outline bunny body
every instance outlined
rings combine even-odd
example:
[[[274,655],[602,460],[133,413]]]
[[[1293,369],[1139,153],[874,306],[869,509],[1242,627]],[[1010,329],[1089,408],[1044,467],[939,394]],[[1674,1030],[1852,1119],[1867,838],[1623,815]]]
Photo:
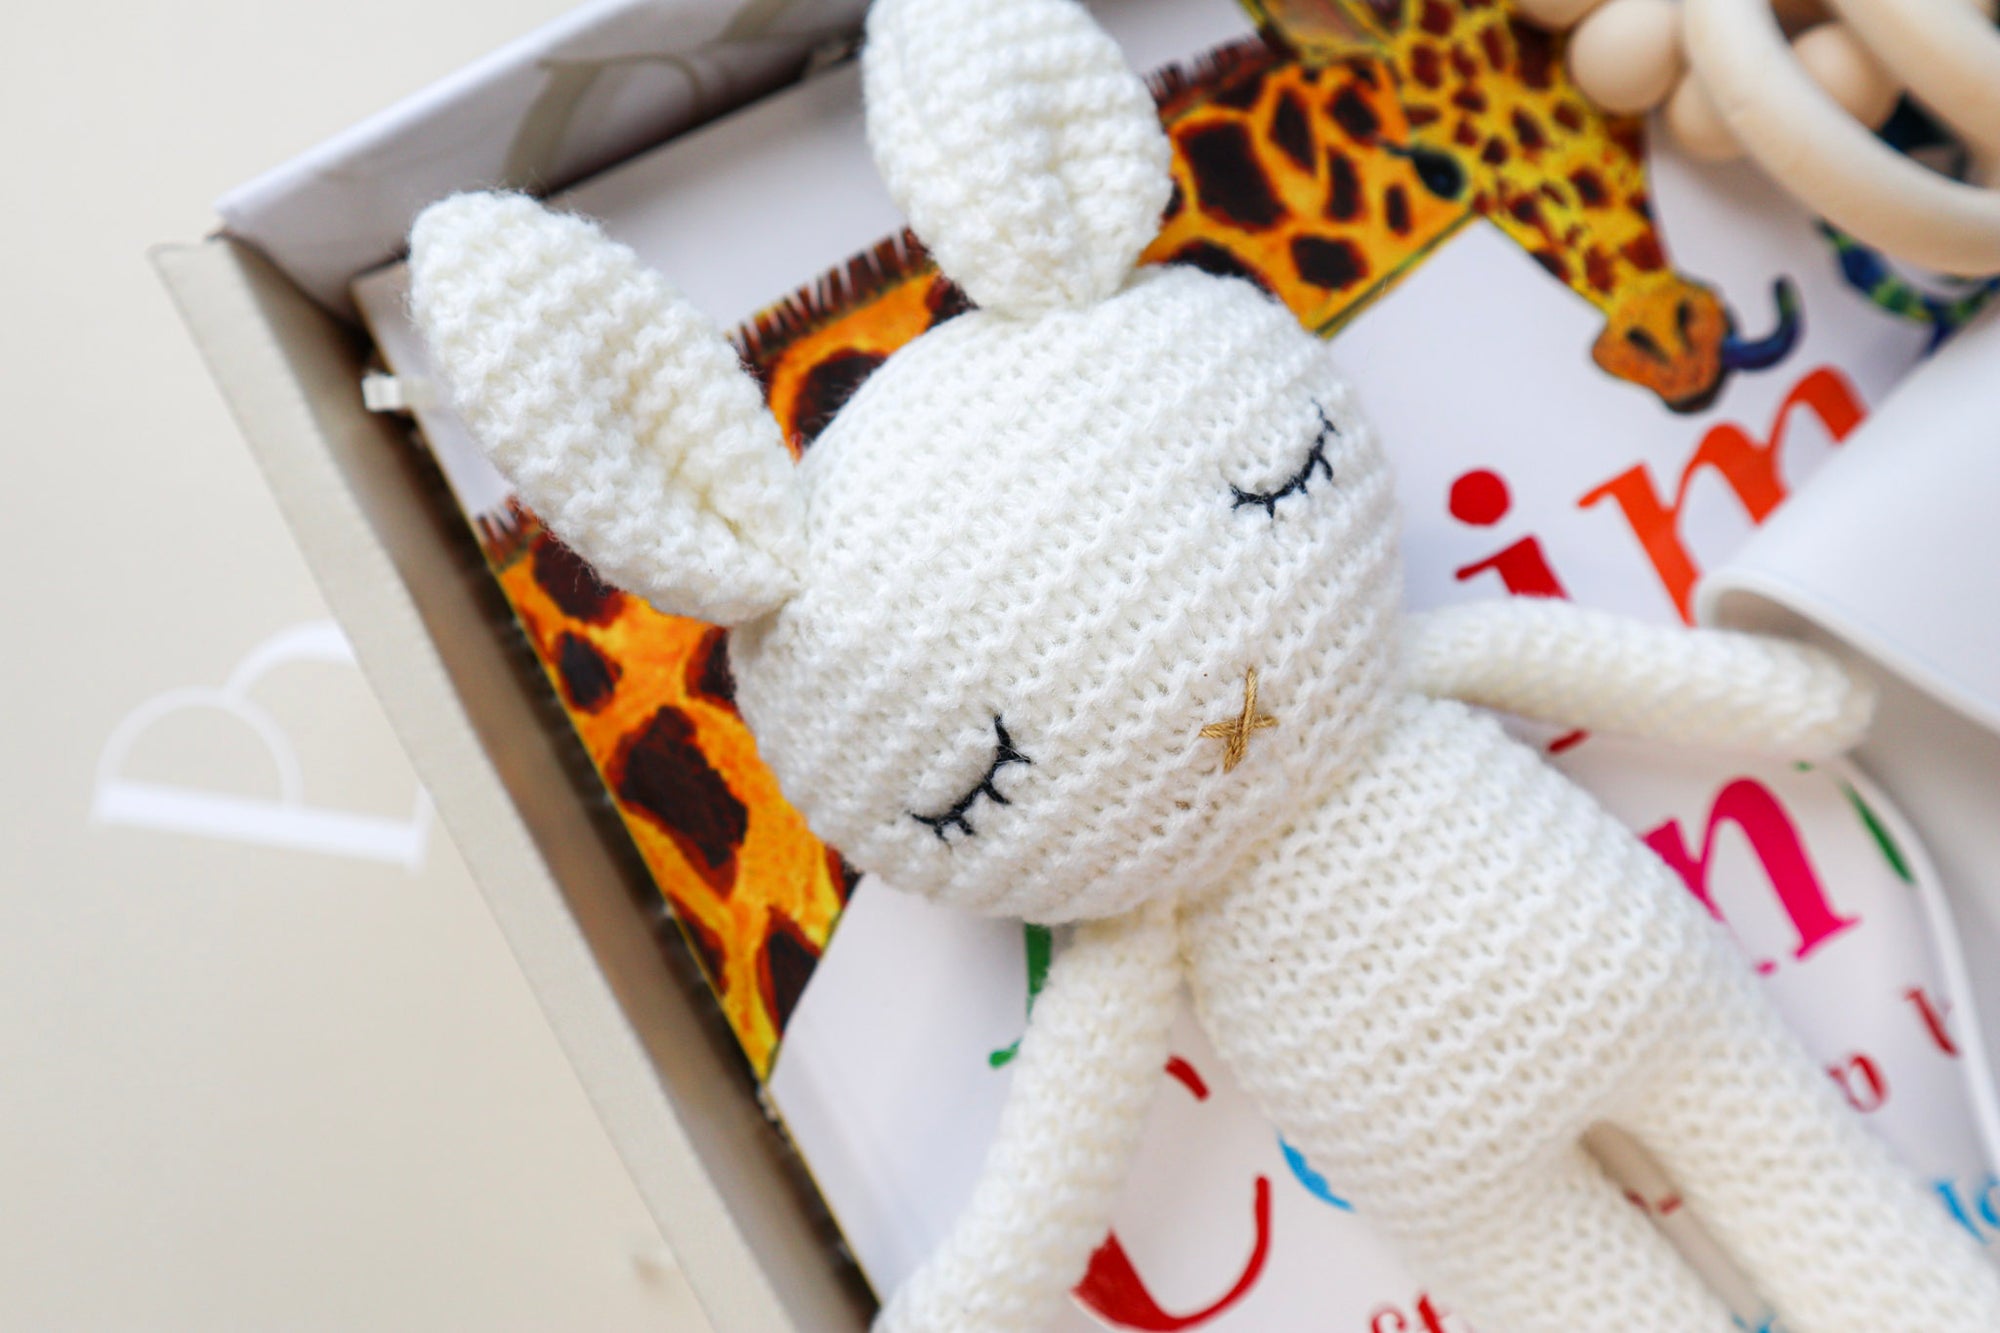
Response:
[[[738,702],[781,786],[819,834],[893,886],[973,911],[1076,926],[1031,1016],[999,1135],[963,1221],[883,1311],[882,1331],[1028,1333],[1043,1326],[1102,1238],[1156,1083],[1183,977],[1218,1048],[1256,1102],[1472,1318],[1506,1333],[1725,1333],[1728,1314],[1578,1146],[1589,1124],[1615,1119],[1648,1143],[1796,1333],[2000,1330],[2000,1277],[1837,1104],[1826,1079],[1780,1029],[1700,908],[1633,836],[1469,702],[1601,730],[1826,756],[1860,736],[1873,700],[1867,684],[1811,649],[1743,636],[1658,629],[1550,602],[1476,605],[1422,619],[1403,615],[1390,473],[1373,432],[1320,342],[1248,283],[1189,270],[1133,271],[1168,199],[1165,148],[1149,99],[1112,44],[1070,0],[877,0],[865,57],[872,133],[886,178],[941,264],[981,307],[938,325],[879,366],[794,468],[772,420],[714,328],[620,246],[519,196],[461,196],[428,210],[412,236],[413,308],[466,421],[545,522],[608,575],[668,611],[729,623]]]
[[[1579,1146],[1584,1132],[1600,1120],[1645,1133],[1649,1148],[1670,1159],[1688,1134],[1721,1129],[1732,1157],[1831,1133],[1886,1180],[1894,1171],[1844,1119],[1829,1084],[1775,1031],[1706,914],[1665,867],[1589,798],[1484,716],[1454,702],[1406,696],[1389,710],[1367,760],[1348,782],[1215,888],[1187,900],[1181,928],[1196,1007],[1216,1047],[1261,1110],[1366,1219],[1392,1236],[1418,1272],[1484,1328],[1725,1333],[1734,1321]],[[1683,1169],[1680,1186],[1741,1257],[1775,1257],[1773,1295],[1849,1307],[1816,1323],[1790,1298],[1801,1329],[1857,1329],[1850,1293],[1825,1289],[1828,1231],[1844,1251],[1875,1227],[1854,1228],[1853,1201],[1834,1179],[1796,1182],[1832,1215],[1785,1204],[1783,1218],[1703,1205],[1710,1180]],[[1740,1119],[1680,1126],[1645,1119],[1662,1081],[1739,1077],[1765,1085],[1731,1106]],[[1755,1068],[1707,1069],[1681,1038],[1691,1027],[1765,1044]],[[1936,1236],[1935,1207],[1904,1189],[1899,1221]],[[1892,1284],[1925,1266],[1922,1253],[1908,1253]],[[1950,1320],[1885,1327],[1972,1327]],[[1772,1096],[1780,1085],[1804,1100],[1788,1105]],[[1981,1306],[1942,1304],[1964,1319]],[[1880,1255],[1847,1253],[1866,1270]]]

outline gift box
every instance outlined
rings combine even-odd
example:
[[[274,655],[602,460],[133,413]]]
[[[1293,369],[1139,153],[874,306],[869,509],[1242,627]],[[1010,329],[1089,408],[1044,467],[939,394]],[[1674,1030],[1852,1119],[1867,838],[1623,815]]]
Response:
[[[415,210],[448,191],[505,182],[555,191],[837,59],[850,46],[858,4],[747,5],[734,18],[699,4],[593,6],[222,202],[227,230],[201,245],[162,249],[157,260],[321,581],[640,1190],[718,1328],[859,1328],[871,1306],[867,1285],[896,1282],[955,1208],[1005,1085],[999,1074],[1039,946],[1012,929],[979,931],[873,891],[813,972],[785,1065],[771,1075],[771,1050],[719,1009],[694,958],[662,943],[660,892],[536,660],[507,626],[509,608],[464,520],[507,513],[504,490],[480,502],[448,489],[401,419],[369,411],[360,392],[371,354],[349,319],[349,280],[395,255]],[[1699,565],[1730,567],[1747,531],[1779,511],[1944,329],[1903,324],[1845,283],[1838,245],[1741,175],[1712,181],[1657,155],[1620,263],[1565,253],[1510,200],[1415,205],[1418,238],[1358,297],[1333,276],[1294,305],[1337,344],[1391,438],[1457,437],[1398,460],[1410,532],[1413,600],[1565,594],[1663,620],[1694,616]],[[1943,1109],[1902,1124],[1905,1139],[1957,1145],[1922,1166],[1976,1234],[1994,1195],[1970,1123],[1991,1101],[1946,1106],[1959,1066],[1983,1059],[1962,972],[1934,959],[1938,911],[1888,901],[1924,869],[1913,833],[1859,773],[1794,774],[1670,760],[1667,789],[1630,780],[1636,760],[1606,742],[1552,735],[1533,738],[1627,819],[1739,933],[1860,1110],[1935,1099]],[[1362,1328],[1451,1327],[1436,1301],[1372,1248],[1332,1183],[1258,1125],[1197,1035],[1183,1024],[1181,1090],[1142,1157],[1131,1224],[1080,1300],[1079,1327],[1276,1327],[1290,1309],[1315,1309],[1305,1255],[1317,1245],[1339,1252],[1340,1317]],[[1685,298],[1714,300],[1714,363],[1661,374],[1603,339],[1632,317],[1619,292],[1636,272],[1669,272]],[[871,978],[897,966],[936,989],[982,978],[943,1074],[920,1008],[902,1005],[861,1041]],[[702,284],[701,252],[648,253],[645,172],[614,169],[583,186],[573,205],[609,216],[648,257]],[[1810,1022],[1827,975],[1849,968],[1866,920],[1879,984],[1914,984],[1854,1024]],[[855,232],[801,273],[776,264],[753,302],[699,290],[724,318],[748,318],[847,253],[894,242],[894,217],[865,205]],[[451,430],[421,375],[399,363],[377,402],[416,408],[435,447]],[[1238,53],[1163,82],[1163,99],[1190,98],[1260,56]],[[858,123],[850,77],[836,70],[809,85],[837,111],[810,124]],[[1538,355],[1565,366],[1555,401],[1522,392],[1521,366]],[[1251,1264],[1214,1262],[1204,1236],[1243,1248],[1240,1183],[1251,1201]],[[1613,171],[1634,169],[1636,128],[1617,127]],[[1757,333],[1803,301],[1807,333]],[[1175,1228],[1210,1193],[1230,1216]],[[688,138],[675,170],[722,169]],[[1815,876],[1813,857],[1864,868],[1848,879]],[[852,135],[814,149],[866,162]],[[1598,456],[1585,447],[1591,433],[1634,435]],[[960,1137],[935,1143],[911,1128],[948,1121]],[[770,1109],[787,1123],[805,1162],[764,1121]],[[1185,1291],[1144,1274],[1192,1272]],[[1675,249],[1657,253],[1656,208]]]
[[[498,597],[400,420],[368,411],[358,389],[369,360],[345,294],[353,275],[396,254],[417,208],[449,189],[505,182],[553,187],[798,77],[817,52],[851,42],[862,5],[839,1],[792,6],[614,2],[590,5],[221,201],[225,229],[200,243],[161,246],[153,257],[310,564],[641,1194],[717,1329],[863,1329],[872,1307],[800,1169],[768,1125],[737,1049],[693,965],[657,944],[657,906],[617,832],[581,794],[574,760],[547,724],[547,690],[531,661],[494,651]]]

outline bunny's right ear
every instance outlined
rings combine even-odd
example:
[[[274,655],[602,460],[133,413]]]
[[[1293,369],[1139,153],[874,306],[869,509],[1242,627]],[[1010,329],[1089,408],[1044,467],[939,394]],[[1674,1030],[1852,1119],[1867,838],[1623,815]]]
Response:
[[[1151,96],[1115,43],[1074,0],[876,0],[869,14],[863,66],[869,137],[888,189],[945,274],[960,284],[975,303],[1000,314],[1022,316],[1098,302],[1117,290],[1157,231],[1171,192],[1170,149]]]
[[[418,218],[411,236],[411,308],[455,404],[490,457],[549,528],[612,582],[668,612],[732,626],[765,615],[797,593],[803,566],[804,503],[793,462],[757,385],[711,322],[633,255],[580,217],[555,213],[518,194],[463,194],[433,205]]]

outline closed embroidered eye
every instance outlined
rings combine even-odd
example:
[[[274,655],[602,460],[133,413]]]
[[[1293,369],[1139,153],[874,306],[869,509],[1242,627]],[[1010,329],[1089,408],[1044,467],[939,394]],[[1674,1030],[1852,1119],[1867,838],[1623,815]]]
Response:
[[[1011,804],[994,784],[994,779],[1001,768],[1009,764],[1031,764],[1031,760],[1015,747],[1000,715],[996,714],[993,721],[996,738],[994,757],[977,783],[942,812],[928,815],[911,811],[910,817],[931,828],[940,841],[950,843],[946,830],[955,826],[967,837],[976,836],[976,831],[967,817],[967,812],[982,795],[1001,805]]]
[[[1337,429],[1316,402],[1314,406],[1320,424],[1319,429],[1301,467],[1279,487],[1266,491],[1249,491],[1232,484],[1233,509],[1254,506],[1262,507],[1273,520],[1278,502],[1294,494],[1305,494],[1315,471],[1321,471],[1330,483],[1334,478],[1332,467],[1325,455],[1326,444],[1340,435]]]

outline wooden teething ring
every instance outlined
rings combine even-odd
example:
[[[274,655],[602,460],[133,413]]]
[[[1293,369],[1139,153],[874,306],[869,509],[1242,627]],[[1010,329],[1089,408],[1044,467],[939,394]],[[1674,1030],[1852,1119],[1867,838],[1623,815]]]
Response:
[[[1611,111],[1631,113],[1666,107],[1666,126],[1693,156],[1720,159],[1746,153],[1811,209],[1870,246],[1929,268],[1970,277],[2000,272],[2000,191],[1951,180],[1899,154],[1873,135],[1906,88],[1971,150],[1978,174],[1991,183],[2000,164],[2000,34],[1990,21],[1994,0],[1680,0],[1516,0],[1526,17],[1556,29],[1576,24],[1568,58],[1580,87]]]
[[[1765,0],[1685,0],[1684,39],[1691,68],[1732,134],[1761,166],[1810,208],[1860,239],[1900,258],[1949,273],[1983,276],[2000,270],[2000,192],[1950,180],[1897,153],[1849,116],[1796,62]],[[2000,132],[2000,113],[1988,109],[1981,125],[1986,144],[1958,122],[1976,119],[1979,103],[2000,100],[2000,36],[1974,11],[1945,0],[1880,0],[1834,0],[1838,12],[1854,26],[1881,61],[1903,78],[1919,74],[1919,96],[1979,152]],[[1937,47],[1957,43],[1954,60],[1919,69]],[[1887,50],[1873,41],[1873,30],[1896,33]]]

